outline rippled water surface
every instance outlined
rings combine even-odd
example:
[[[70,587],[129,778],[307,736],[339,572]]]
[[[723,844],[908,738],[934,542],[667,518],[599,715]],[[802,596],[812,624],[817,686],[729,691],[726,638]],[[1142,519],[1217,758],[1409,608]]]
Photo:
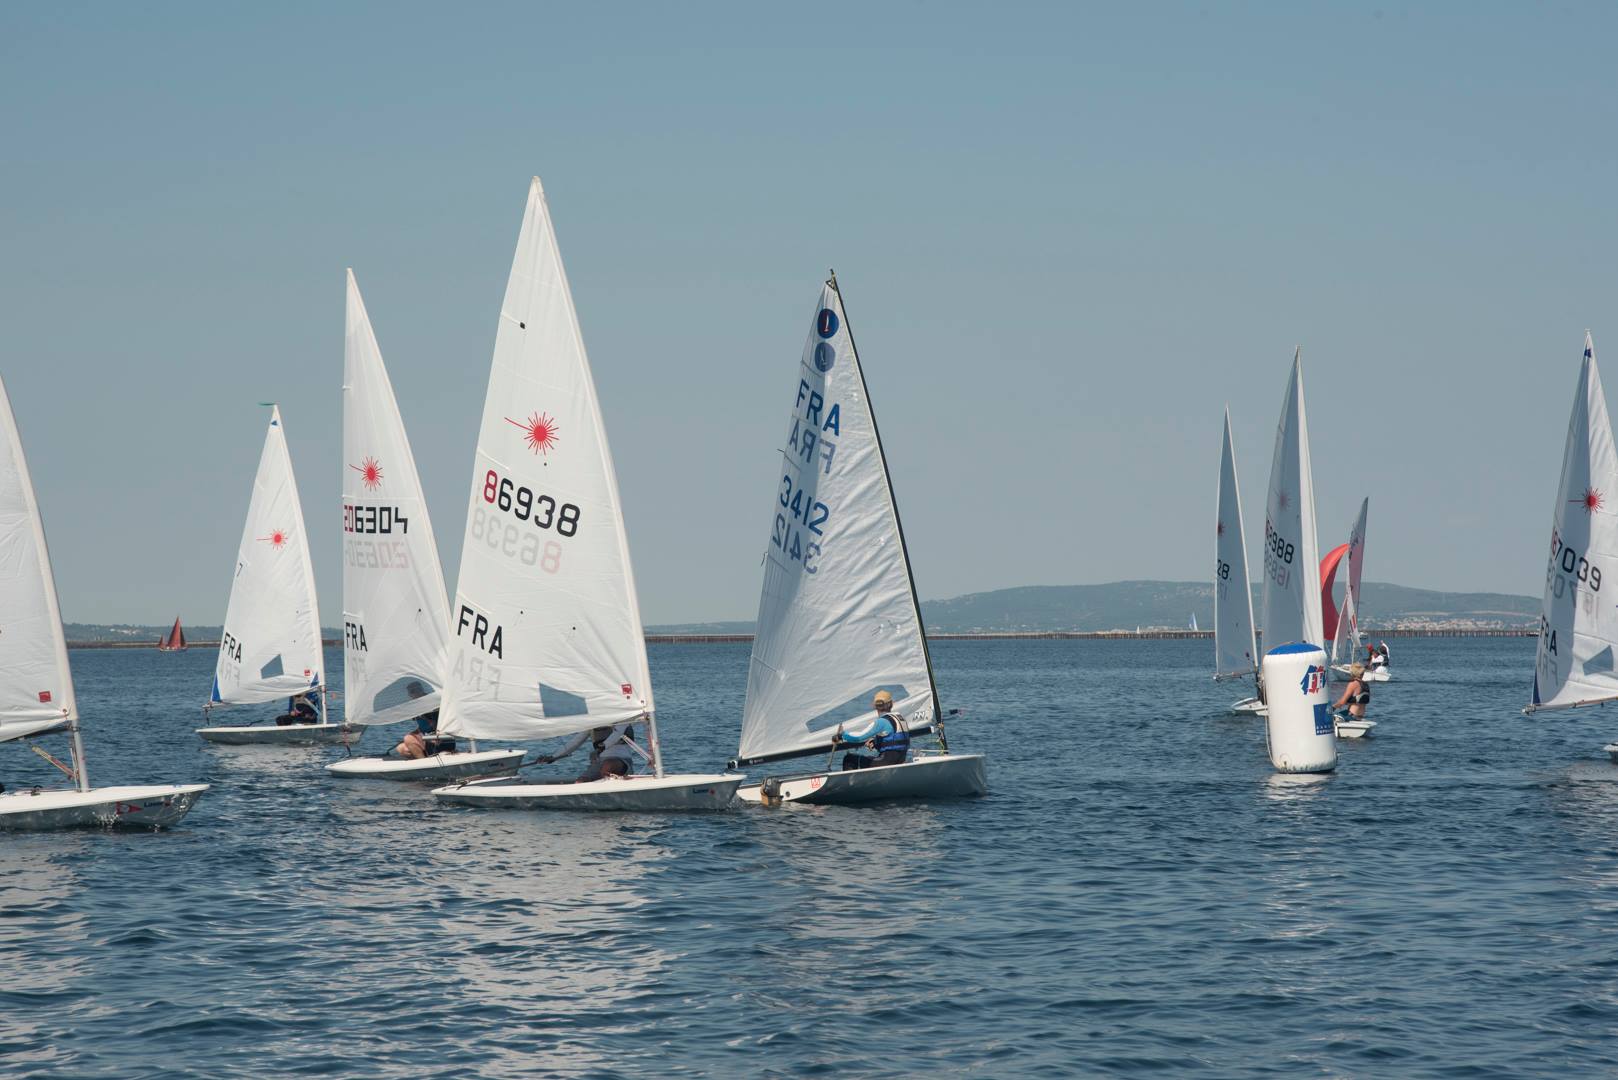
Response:
[[[910,1075],[1553,1076],[1618,1074],[1618,771],[1600,750],[1618,731],[1614,709],[1522,718],[1532,662],[1531,639],[1394,641],[1396,682],[1375,690],[1376,738],[1342,746],[1340,771],[1322,779],[1280,779],[1268,768],[1260,722],[1220,715],[1241,686],[1210,683],[1208,642],[941,642],[935,651],[942,697],[969,713],[951,729],[954,746],[990,754],[990,797],[961,803],[660,816],[510,813],[434,807],[422,787],[327,780],[320,766],[340,751],[208,747],[193,735],[213,653],[74,652],[92,774],[97,783],[206,781],[216,785],[173,832],[0,836],[0,1075],[18,1076]],[[734,751],[747,647],[691,645],[652,649],[665,750],[673,769],[714,768]],[[20,743],[0,745],[0,778],[9,786],[47,779],[51,769]]]

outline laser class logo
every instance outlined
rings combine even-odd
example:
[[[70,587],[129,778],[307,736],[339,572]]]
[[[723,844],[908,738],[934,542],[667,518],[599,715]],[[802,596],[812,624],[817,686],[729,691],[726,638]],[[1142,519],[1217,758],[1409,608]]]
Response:
[[[1596,511],[1602,509],[1604,502],[1604,496],[1602,492],[1592,487],[1587,487],[1581,497],[1569,501],[1574,504],[1581,504],[1588,515]]]
[[[1284,490],[1280,490],[1277,495],[1277,502],[1279,509],[1284,511],[1290,506],[1291,498],[1290,494]]]
[[[1312,695],[1319,692],[1323,689],[1325,680],[1325,672],[1319,665],[1310,665],[1300,681],[1300,690],[1307,695]]]
[[[279,550],[284,547],[287,541],[287,534],[285,530],[281,529],[274,529],[269,536],[257,538],[260,542],[268,542],[274,549]]]
[[[383,477],[383,470],[379,462],[374,457],[366,456],[361,465],[349,465],[351,469],[361,473],[362,483],[367,490],[376,490],[381,484]]]
[[[1216,536],[1222,537],[1225,532],[1225,526],[1222,520],[1218,520],[1216,527]]]
[[[840,325],[839,320],[835,312],[828,308],[822,308],[817,317],[816,327],[819,335],[822,339],[827,339],[835,335]]]
[[[548,455],[548,451],[558,443],[558,427],[555,420],[547,414],[540,412],[534,412],[525,420],[518,420],[507,417],[506,421],[522,430],[526,444],[534,453]]]

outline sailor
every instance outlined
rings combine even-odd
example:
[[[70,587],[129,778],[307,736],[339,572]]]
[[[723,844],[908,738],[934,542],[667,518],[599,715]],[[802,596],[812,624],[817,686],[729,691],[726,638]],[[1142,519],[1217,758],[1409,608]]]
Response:
[[[314,704],[310,700],[310,694],[300,698],[289,698],[288,712],[276,718],[276,725],[281,726],[288,726],[298,724],[318,724],[319,716]]]
[[[586,783],[610,777],[627,777],[632,771],[634,764],[633,729],[632,724],[621,724],[616,726],[602,726],[577,734],[556,754],[538,756],[538,762],[548,764],[574,753],[588,740],[592,746],[589,763],[584,772],[578,776],[575,782]]]
[[[877,756],[869,757],[853,752],[846,753],[841,766],[845,771],[871,767],[904,764],[910,748],[910,737],[901,720],[893,712],[892,694],[883,689],[875,694],[871,705],[876,715],[870,723],[855,731],[838,730],[833,739],[833,748],[862,746]]]
[[[406,756],[428,756],[445,752],[452,752],[456,749],[454,736],[438,734],[439,709],[433,709],[415,717],[416,729],[415,734],[419,734],[422,743],[423,755],[405,755]],[[431,692],[429,687],[419,680],[412,680],[407,686],[407,692],[412,700],[423,698]],[[402,742],[394,749],[399,752],[406,743]]]
[[[1349,669],[1350,679],[1340,698],[1332,707],[1334,712],[1346,706],[1350,717],[1357,720],[1364,719],[1371,696],[1369,686],[1363,679],[1365,668],[1363,664],[1355,663]]]

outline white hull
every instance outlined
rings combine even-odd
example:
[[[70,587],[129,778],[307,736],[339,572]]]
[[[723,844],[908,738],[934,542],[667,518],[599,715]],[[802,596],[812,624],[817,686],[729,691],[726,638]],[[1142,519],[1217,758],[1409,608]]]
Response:
[[[518,748],[473,752],[446,752],[420,759],[392,759],[381,757],[357,757],[343,760],[327,765],[328,774],[340,778],[400,781],[445,781],[476,777],[504,776],[515,773],[524,756],[524,751]]]
[[[1358,739],[1371,736],[1377,722],[1369,720],[1348,720],[1340,719],[1335,722],[1336,737],[1343,739]]]
[[[822,772],[769,779],[778,783],[781,801],[814,804],[849,804],[900,799],[941,799],[980,796],[987,793],[985,758],[982,754],[929,755],[898,765],[870,767],[856,770]],[[747,784],[738,790],[738,797],[746,802],[763,802],[763,782]]]
[[[1603,748],[1610,756],[1614,763],[1618,763],[1618,743],[1608,744]]]
[[[324,724],[298,724],[281,726],[269,724],[206,727],[195,730],[206,741],[228,745],[267,745],[284,746],[329,745],[348,739],[357,739],[364,729],[360,727],[330,723]]]
[[[660,778],[648,775],[606,779],[584,783],[528,783],[501,779],[477,781],[436,789],[432,793],[439,802],[479,807],[531,810],[652,811],[707,810],[725,809],[732,801],[744,777],[738,774],[671,774]]]
[[[1230,713],[1234,715],[1252,715],[1263,716],[1267,715],[1267,707],[1256,697],[1249,697],[1233,703],[1230,707]]]
[[[82,792],[75,790],[32,790],[10,791],[0,795],[0,829],[39,831],[78,827],[112,827],[160,828],[173,825],[183,818],[209,784],[104,787]]]

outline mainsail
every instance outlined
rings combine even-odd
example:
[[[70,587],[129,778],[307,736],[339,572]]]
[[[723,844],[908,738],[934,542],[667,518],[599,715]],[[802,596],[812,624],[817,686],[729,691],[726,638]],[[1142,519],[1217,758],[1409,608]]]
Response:
[[[448,604],[438,551],[413,456],[384,363],[353,274],[347,273],[346,333],[343,396],[344,693],[345,721],[354,725],[385,724],[418,716],[438,707],[444,676],[449,624]]]
[[[543,191],[537,177],[533,179],[499,321],[476,454],[459,580],[451,615],[450,665],[439,729],[477,738],[538,739],[651,717],[654,701],[618,489],[589,364]],[[661,773],[653,735],[654,767]]]
[[[738,761],[825,748],[835,728],[870,715],[874,693],[885,688],[893,695],[896,711],[914,723],[935,721],[939,711],[925,638],[901,528],[875,420],[835,278],[825,282],[794,378],[790,415],[774,494],[762,592],[751,658]]]
[[[269,701],[325,685],[316,591],[304,522],[279,410],[274,406],[254,483],[244,531],[241,539],[219,653],[211,703],[233,704]]]
[[[1618,674],[1615,670],[1614,647],[1618,642],[1618,604],[1601,599],[1605,573],[1618,569],[1618,518],[1613,505],[1618,496],[1618,460],[1591,337],[1587,332],[1580,376],[1567,435],[1561,477],[1554,512],[1531,705],[1524,711],[1563,708],[1618,700]]]
[[[1216,545],[1216,567],[1214,584],[1216,679],[1243,676],[1257,671],[1257,648],[1253,618],[1251,590],[1238,481],[1235,464],[1228,406],[1225,415],[1217,506]]]
[[[1367,531],[1368,505],[1368,496],[1363,499],[1357,519],[1350,535],[1348,552],[1349,576],[1345,594],[1352,600],[1354,616],[1357,624],[1357,614],[1361,607],[1362,597],[1361,588]]]
[[[1319,565],[1300,349],[1295,354],[1277,432],[1267,497],[1262,596],[1262,632],[1266,649],[1293,642],[1304,642],[1324,648],[1323,620],[1319,589]]]
[[[4,383],[0,380],[0,423],[6,428],[0,442],[0,674],[0,742],[69,724],[78,715],[52,570],[39,511],[16,424]]]

